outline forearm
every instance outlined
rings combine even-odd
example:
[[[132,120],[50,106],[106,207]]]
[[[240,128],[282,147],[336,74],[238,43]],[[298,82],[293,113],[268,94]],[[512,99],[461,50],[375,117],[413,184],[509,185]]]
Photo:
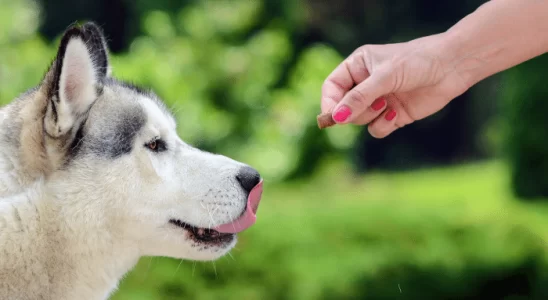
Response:
[[[440,55],[443,59],[447,71],[456,71],[467,85],[471,86],[489,76],[512,67],[527,60],[548,52],[548,0],[492,0],[479,8],[474,12],[463,19],[443,34],[443,44],[439,49],[444,52]]]

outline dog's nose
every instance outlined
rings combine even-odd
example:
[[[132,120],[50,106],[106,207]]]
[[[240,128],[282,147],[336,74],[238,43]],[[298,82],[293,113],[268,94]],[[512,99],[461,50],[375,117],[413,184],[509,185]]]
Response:
[[[245,166],[239,170],[237,176],[236,174],[236,178],[245,191],[248,193],[259,183],[261,178],[259,172],[253,168],[248,166]]]

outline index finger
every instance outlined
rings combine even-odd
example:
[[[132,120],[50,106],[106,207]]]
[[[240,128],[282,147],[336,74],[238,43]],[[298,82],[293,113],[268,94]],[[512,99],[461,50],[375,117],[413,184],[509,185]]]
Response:
[[[349,91],[356,85],[367,79],[370,75],[366,67],[362,56],[363,52],[361,51],[356,51],[335,68],[335,70],[327,77],[322,86],[321,109],[323,113],[329,112],[341,101],[345,94]]]

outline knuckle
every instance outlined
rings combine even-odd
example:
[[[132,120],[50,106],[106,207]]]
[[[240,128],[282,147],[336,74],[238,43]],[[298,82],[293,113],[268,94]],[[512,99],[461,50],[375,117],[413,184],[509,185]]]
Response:
[[[368,131],[371,136],[376,139],[380,139],[384,137],[382,135],[379,131],[374,125],[375,124],[372,124],[368,126]]]
[[[328,78],[323,81],[321,88],[321,92],[324,93],[325,93],[329,91],[329,88],[331,84],[331,78],[328,77]]]
[[[400,76],[402,72],[406,69],[407,59],[405,56],[401,55],[396,55],[392,57],[391,57],[386,63],[383,68],[385,72],[390,73],[396,75],[396,77]]]
[[[382,124],[377,123],[373,123],[368,126],[368,130],[371,136],[377,139],[381,139],[386,137],[388,136],[394,131],[400,128],[400,126],[396,125],[392,126],[388,125],[389,126],[382,126]]]
[[[365,45],[359,48],[358,49],[357,56],[359,60],[361,66],[366,69],[370,69],[372,64],[371,61],[372,54],[371,45]]]
[[[368,44],[367,44],[360,47],[355,51],[358,53],[366,57],[370,55],[373,51],[373,49],[371,49],[375,46]]]
[[[347,99],[346,103],[350,106],[356,108],[361,108],[365,106],[365,96],[363,93],[356,89],[353,90],[347,94]]]
[[[344,86],[334,77],[333,76],[329,76],[323,83],[321,89],[321,93],[325,96],[332,96],[332,94],[336,94],[344,92],[346,90]]]
[[[391,57],[387,62],[392,68],[396,68],[400,67],[405,64],[408,59],[408,54],[406,53],[401,53],[391,56]]]
[[[394,92],[400,89],[403,79],[403,74],[400,62],[388,61],[390,62],[385,63],[381,69],[380,67],[379,73],[379,77],[383,79],[381,81],[386,87],[390,92]]]

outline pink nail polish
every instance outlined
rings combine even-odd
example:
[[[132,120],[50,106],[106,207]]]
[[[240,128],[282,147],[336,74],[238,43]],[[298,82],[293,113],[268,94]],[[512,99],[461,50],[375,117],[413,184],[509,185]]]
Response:
[[[396,114],[396,111],[392,109],[386,113],[385,118],[387,121],[391,121],[395,118]]]
[[[333,117],[334,120],[339,123],[343,122],[348,119],[348,118],[352,113],[348,106],[342,105],[344,106],[339,107],[334,114]]]
[[[386,102],[384,98],[382,97],[377,99],[371,104],[371,108],[375,111],[378,111],[382,109],[385,106]]]

